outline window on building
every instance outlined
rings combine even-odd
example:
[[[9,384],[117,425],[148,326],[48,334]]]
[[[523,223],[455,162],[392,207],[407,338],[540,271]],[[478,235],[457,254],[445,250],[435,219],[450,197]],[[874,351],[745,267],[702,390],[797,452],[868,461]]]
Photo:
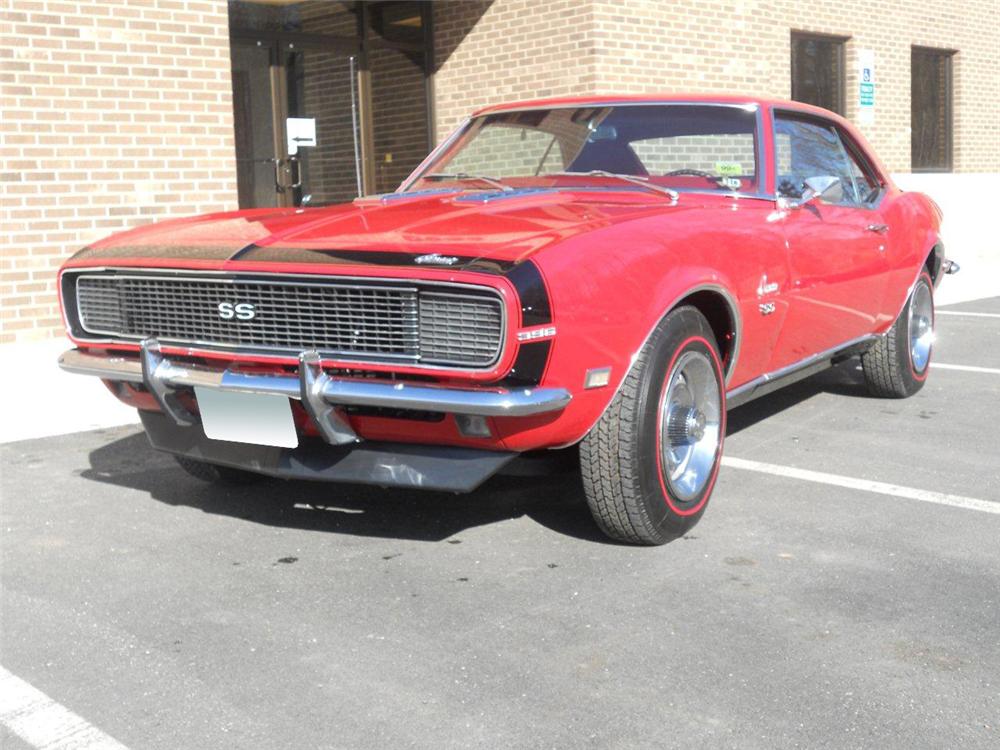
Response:
[[[791,32],[791,81],[792,99],[827,109],[843,115],[845,111],[844,58],[845,38]]]
[[[913,47],[911,51],[911,161],[913,171],[952,171],[952,51]]]

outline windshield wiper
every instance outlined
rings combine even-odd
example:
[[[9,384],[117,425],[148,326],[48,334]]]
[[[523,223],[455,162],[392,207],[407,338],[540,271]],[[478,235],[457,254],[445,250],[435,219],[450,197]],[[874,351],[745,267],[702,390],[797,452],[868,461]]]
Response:
[[[515,188],[505,184],[497,178],[488,176],[471,174],[463,172],[455,173],[433,173],[422,176],[426,179],[443,180],[476,180],[487,184],[506,192],[511,192]]]
[[[670,197],[676,203],[679,198],[679,193],[672,189],[649,182],[647,178],[635,175],[630,175],[610,172],[602,170],[591,170],[584,172],[561,172],[549,173],[543,176],[591,176],[618,179]]]

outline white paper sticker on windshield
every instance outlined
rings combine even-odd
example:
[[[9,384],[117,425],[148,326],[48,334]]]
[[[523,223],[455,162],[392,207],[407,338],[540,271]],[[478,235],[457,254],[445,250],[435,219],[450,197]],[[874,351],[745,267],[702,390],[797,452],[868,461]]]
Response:
[[[738,176],[744,173],[742,165],[738,162],[722,161],[717,161],[715,164],[716,173],[722,176]]]

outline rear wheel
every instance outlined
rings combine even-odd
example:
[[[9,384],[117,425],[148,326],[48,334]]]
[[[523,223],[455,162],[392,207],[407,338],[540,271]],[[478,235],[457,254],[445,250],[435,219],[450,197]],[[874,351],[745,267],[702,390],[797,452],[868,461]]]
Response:
[[[918,279],[900,315],[888,332],[879,338],[876,343],[860,357],[868,391],[873,395],[886,398],[903,398],[911,396],[922,388],[928,374],[934,338],[934,317],[933,284],[930,276],[925,270]]]
[[[618,540],[649,545],[666,543],[691,529],[701,517],[712,491],[721,459],[726,420],[722,365],[710,325],[697,309],[685,306],[672,311],[657,326],[602,418],[581,444],[581,466],[585,493],[594,518],[605,533]]]
[[[174,458],[183,470],[190,475],[200,480],[216,484],[235,485],[247,485],[265,481],[270,477],[256,473],[230,467],[212,464],[196,460],[183,456],[175,455]]]

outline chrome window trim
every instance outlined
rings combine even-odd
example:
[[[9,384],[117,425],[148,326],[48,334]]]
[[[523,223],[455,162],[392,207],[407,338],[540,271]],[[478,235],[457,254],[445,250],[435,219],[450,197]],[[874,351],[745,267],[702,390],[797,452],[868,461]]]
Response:
[[[394,192],[399,193],[407,192],[410,185],[417,180],[430,165],[435,162],[439,154],[448,149],[467,129],[473,117],[466,117],[462,121],[443,141],[434,148],[431,151],[400,185]]]
[[[388,277],[331,276],[327,274],[296,274],[244,271],[192,271],[188,269],[148,269],[136,267],[95,266],[65,269],[60,276],[60,292],[67,276],[72,276],[78,327],[84,331],[79,305],[79,298],[75,291],[76,280],[84,276],[107,278],[102,272],[121,278],[147,279],[151,276],[163,276],[180,281],[195,280],[205,276],[214,277],[213,281],[235,281],[245,278],[265,277],[279,279],[270,283],[293,286],[305,279],[354,288],[392,288],[399,289],[418,288],[422,285],[437,287],[477,290],[496,299],[500,306],[501,318],[501,335],[496,354],[489,366],[469,367],[443,359],[441,364],[426,364],[404,355],[385,355],[377,359],[325,350],[318,352],[324,360],[336,360],[364,365],[393,365],[426,370],[484,373],[492,371],[503,358],[508,342],[508,306],[502,294],[492,286],[471,283],[422,280],[403,286],[398,285],[399,279]],[[287,348],[260,346],[253,347],[220,345],[209,342],[197,342],[158,337],[158,340],[170,346],[186,347],[192,357],[202,353],[228,353],[251,356],[270,361],[297,359],[300,353]],[[138,344],[146,337],[123,337],[111,332],[102,332],[107,338],[73,337],[83,344]],[[75,331],[66,316],[64,304],[64,322],[68,331]],[[341,281],[360,283],[342,285]]]
[[[695,106],[732,108],[755,112],[755,151],[757,163],[757,190],[752,193],[742,193],[742,197],[753,197],[772,201],[776,198],[765,193],[769,172],[769,164],[765,157],[763,137],[765,130],[764,107],[759,102],[749,101],[744,103],[732,102],[702,102],[687,100],[595,101],[587,100],[578,102],[553,105],[528,106],[513,108],[486,109],[467,118],[412,172],[396,191],[398,193],[406,192],[436,160],[438,155],[452,145],[460,136],[464,134],[476,119],[490,115],[544,110],[571,109],[590,107],[655,106],[675,105],[680,106]],[[737,195],[717,191],[682,191],[677,192],[702,193],[715,195]]]
[[[862,169],[874,176],[880,187],[876,200],[865,203],[853,202],[829,205],[867,210],[877,210],[887,193],[890,184],[886,176],[876,169],[866,151],[835,121],[827,117],[807,111],[785,106],[776,106],[771,109],[770,117],[772,148],[772,163],[775,179],[775,191],[773,200],[778,201],[777,168],[777,134],[776,123],[780,115],[790,115],[792,119],[801,119],[817,121],[829,126],[836,133],[841,150],[850,157],[852,153],[860,157]]]

